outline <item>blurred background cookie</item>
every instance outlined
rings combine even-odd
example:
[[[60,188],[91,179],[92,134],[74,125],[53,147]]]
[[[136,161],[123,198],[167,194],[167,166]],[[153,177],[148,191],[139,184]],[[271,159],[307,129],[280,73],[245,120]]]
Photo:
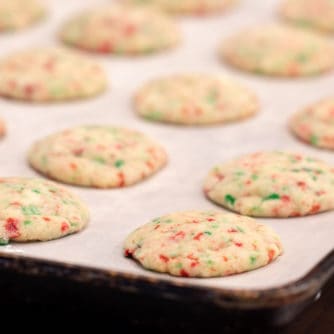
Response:
[[[199,74],[180,74],[170,76],[152,81],[143,86],[137,93],[135,97],[135,104],[138,114],[145,118],[150,120],[171,123],[190,125],[200,125],[220,123],[235,121],[248,117],[256,113],[260,107],[257,98],[254,93],[241,85],[228,78],[219,75]]]
[[[106,76],[103,69],[93,60],[80,54],[60,48],[42,48],[36,49],[28,50],[9,55],[5,58],[0,60],[0,95],[9,98],[28,101],[39,102],[48,102],[68,100],[91,97],[100,93],[106,88],[107,82]]]
[[[176,46],[180,41],[180,32],[175,22],[170,18],[164,14],[154,10],[153,9],[114,5],[89,10],[74,17],[66,23],[60,33],[60,37],[66,44],[83,49],[96,52],[103,53],[127,54],[129,55],[150,53]]]
[[[16,30],[21,29],[32,24],[37,21],[45,15],[45,10],[41,4],[39,0],[0,0],[0,32],[5,31]]]
[[[221,12],[229,8],[239,0],[123,0],[123,2],[128,4],[139,5],[152,6],[160,9],[167,12],[175,14],[192,14],[201,15],[205,14]]]
[[[294,77],[314,75],[331,70],[334,65],[334,48],[330,40],[312,32],[297,28],[283,25],[272,24],[254,27],[244,30],[225,40],[221,46],[220,53],[223,59],[229,64],[239,69],[259,74],[271,76]]]
[[[297,25],[303,27],[318,29],[325,32],[334,32],[334,2],[331,0],[284,0],[280,9],[281,16],[289,22]]]

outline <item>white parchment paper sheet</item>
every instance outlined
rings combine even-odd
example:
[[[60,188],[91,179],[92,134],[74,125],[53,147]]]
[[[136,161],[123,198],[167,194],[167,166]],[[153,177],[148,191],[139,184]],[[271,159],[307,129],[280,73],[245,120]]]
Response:
[[[285,253],[279,260],[264,268],[244,274],[224,278],[202,279],[175,278],[146,271],[134,262],[122,256],[122,242],[132,230],[157,216],[179,210],[217,208],[202,195],[202,183],[209,169],[217,163],[229,160],[239,155],[261,150],[283,149],[310,154],[334,164],[334,153],[310,147],[297,141],[287,130],[287,121],[290,115],[298,109],[321,98],[333,94],[334,73],[314,78],[299,80],[272,79],[255,76],[232,70],[218,60],[216,51],[220,40],[249,25],[276,20],[277,0],[240,0],[240,5],[225,15],[202,18],[179,18],[184,37],[183,45],[174,50],[156,55],[133,58],[92,55],[104,65],[109,75],[110,89],[99,97],[79,102],[39,105],[0,100],[0,115],[6,119],[8,124],[8,135],[0,144],[0,166],[1,176],[36,176],[35,172],[26,164],[26,153],[32,142],[42,137],[65,128],[83,124],[114,124],[138,129],[155,138],[166,147],[170,158],[168,166],[152,178],[133,187],[117,190],[97,190],[72,187],[90,206],[92,218],[89,227],[81,233],[58,240],[43,243],[13,244],[1,248],[0,252],[14,252],[22,255],[149,276],[154,276],[169,280],[183,280],[191,284],[211,287],[264,289],[281,285],[299,279],[333,249],[334,212],[302,218],[273,220],[261,219],[261,221],[274,227],[281,236],[285,247]],[[151,78],[182,71],[224,73],[238,79],[255,90],[261,101],[261,112],[255,117],[240,123],[211,127],[180,127],[147,122],[137,117],[132,110],[131,99],[136,89]],[[82,8],[109,2],[93,0],[50,0],[45,2],[49,9],[49,17],[39,24],[22,32],[0,35],[0,56],[27,47],[59,44],[56,34],[62,22]]]

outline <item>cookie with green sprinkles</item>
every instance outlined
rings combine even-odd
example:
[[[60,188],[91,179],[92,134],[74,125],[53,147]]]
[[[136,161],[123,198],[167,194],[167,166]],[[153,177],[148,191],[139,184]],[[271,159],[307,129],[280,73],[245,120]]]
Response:
[[[164,14],[152,9],[115,5],[108,6],[84,12],[76,16],[66,23],[60,33],[60,37],[65,43],[78,48],[94,52],[110,54],[122,54],[131,55],[151,53],[176,46],[180,40],[180,32],[178,27],[175,22]]]
[[[236,121],[251,116],[257,112],[259,108],[259,103],[257,98],[252,91],[236,82],[221,76],[206,74],[179,74],[151,81],[141,88],[137,93],[135,97],[135,104],[137,112],[139,115],[149,120],[171,123],[189,125],[202,125]]]
[[[90,97],[99,94],[106,88],[107,82],[106,76],[103,69],[94,61],[89,58],[78,53],[59,48],[40,48],[19,52],[8,56],[0,61],[0,96],[15,99],[36,102],[48,102],[68,100]]]
[[[40,19],[44,16],[45,12],[44,8],[38,0],[0,0],[0,32],[7,31],[18,30],[29,26]]]
[[[151,176],[166,164],[167,156],[164,149],[153,140],[141,133],[133,130],[108,126],[82,126],[63,131],[49,136],[36,142],[30,150],[28,158],[31,165],[34,169],[51,178],[66,183],[83,186],[101,188],[109,188],[122,187],[134,184]]]
[[[62,237],[82,230],[87,224],[89,220],[89,211],[85,204],[75,195],[63,187],[52,182],[36,178],[0,178],[0,244],[4,245],[12,241],[20,242],[35,241],[45,241]]]
[[[232,66],[242,70],[262,75],[285,77],[295,77],[315,75],[331,70],[334,65],[334,48],[331,41],[322,36],[307,30],[278,24],[269,24],[246,29],[224,41],[220,49],[220,55],[225,61]]]
[[[268,225],[264,225],[251,218],[229,213],[225,213],[217,211],[188,211],[169,214],[155,219],[139,228],[129,235],[124,244],[124,255],[135,259],[146,269],[178,276],[189,277],[209,277],[226,276],[252,270],[267,265],[283,253],[283,248],[279,237]]]
[[[262,217],[293,217],[309,215],[334,209],[334,168],[326,163],[308,156],[286,152],[272,151],[274,152],[259,152],[243,156],[229,162],[214,167],[207,177],[204,186],[204,191],[207,197],[214,202],[226,208],[244,215]]]
[[[157,8],[172,14],[181,14],[202,15],[206,15],[206,14],[223,12],[234,5],[238,0],[181,0],[183,1],[177,0],[123,0],[123,4],[124,3],[141,6],[149,6]]]
[[[334,150],[334,98],[329,98],[319,102],[296,113],[290,120],[290,128],[295,135],[300,139],[314,146]]]
[[[280,15],[288,22],[296,25],[302,27],[319,29],[320,31],[334,33],[334,4],[333,0],[285,0],[282,4],[280,11]]]

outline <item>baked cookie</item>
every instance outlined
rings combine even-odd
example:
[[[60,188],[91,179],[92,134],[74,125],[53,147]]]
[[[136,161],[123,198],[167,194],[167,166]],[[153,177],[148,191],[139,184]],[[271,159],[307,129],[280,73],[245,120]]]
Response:
[[[334,149],[334,98],[329,98],[318,103],[295,114],[290,121],[290,127],[293,133],[302,140],[315,146],[330,149]]]
[[[239,69],[259,74],[275,76],[289,77],[293,77],[313,75],[328,71],[334,67],[334,48],[330,41],[324,37],[310,31],[282,25],[274,24],[247,29],[224,41],[220,53],[227,63]]]
[[[124,249],[125,256],[131,256],[140,262],[142,266],[148,269],[177,276],[192,277],[205,277],[226,276],[252,270],[266,265],[278,257],[283,251],[280,239],[272,229],[266,225],[260,224],[254,219],[233,214],[216,211],[189,211],[170,214],[153,220],[130,234],[125,242]]]
[[[206,196],[216,203],[244,215],[263,217],[291,217],[308,215],[334,209],[334,168],[321,161],[298,154],[274,151],[275,152],[260,152],[244,156],[216,167],[210,172],[205,182],[204,189]]]
[[[259,104],[255,95],[249,90],[227,78],[213,75],[199,74],[187,74],[183,75],[176,75],[152,81],[139,90],[135,98],[135,103],[138,114],[147,119],[162,122],[192,125],[199,125],[219,123],[234,121],[248,117],[257,112],[259,108]]]
[[[180,40],[180,31],[174,22],[168,17],[161,13],[151,9],[114,5],[100,8],[82,13],[71,20],[64,26],[60,34],[62,40],[68,44],[80,48],[91,51],[103,53],[130,54],[136,54],[151,53],[160,50],[172,47],[178,44]]]
[[[5,97],[22,100],[37,102],[48,102],[84,98],[96,95],[101,92],[106,88],[107,82],[106,76],[103,70],[98,64],[86,57],[74,52],[63,49],[51,48],[45,49],[36,49],[18,53],[11,55],[0,61],[0,95]]]
[[[39,1],[35,0],[0,0],[0,32],[3,31],[15,30],[23,28],[32,24],[36,21],[40,19],[45,13],[44,9],[41,5]]]
[[[52,182],[36,178],[0,178],[0,244],[7,244],[10,240],[22,242],[29,241],[45,241],[59,238],[80,231],[85,227],[89,220],[89,213],[87,208],[78,197],[73,194],[63,187]]]
[[[0,138],[4,136],[6,133],[6,126],[4,121],[1,117],[0,120]]]
[[[159,144],[137,131],[109,126],[82,126],[63,131],[52,135],[35,143],[29,153],[29,162],[34,169],[56,180],[66,183],[84,186],[102,188],[124,187],[138,182],[154,174],[166,164],[167,158],[165,151]]]
[[[334,32],[334,2],[331,0],[285,0],[282,5],[280,9],[280,13],[283,18],[290,22],[302,27],[306,27],[315,28],[327,32]]]
[[[138,5],[153,6],[164,11],[174,14],[189,14],[202,15],[212,13],[221,12],[225,10],[234,4],[239,0],[181,0],[183,1],[177,0],[123,0],[123,2],[129,4]]]

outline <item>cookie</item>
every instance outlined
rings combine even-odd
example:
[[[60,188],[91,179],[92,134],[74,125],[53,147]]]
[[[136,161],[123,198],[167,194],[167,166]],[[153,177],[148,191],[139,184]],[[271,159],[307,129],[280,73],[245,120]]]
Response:
[[[61,39],[68,44],[83,49],[95,52],[104,53],[127,54],[139,54],[150,53],[175,46],[180,42],[180,32],[176,24],[168,17],[163,14],[151,9],[141,8],[136,8],[125,6],[113,5],[85,12],[75,17],[64,26],[60,34]]]
[[[181,1],[177,0],[123,0],[124,3],[135,5],[139,5],[152,6],[167,12],[174,14],[189,14],[202,15],[212,13],[221,12],[227,9],[237,2],[237,0],[185,0]]]
[[[334,48],[330,41],[324,37],[310,31],[282,25],[274,25],[270,24],[247,29],[224,41],[220,53],[227,63],[242,70],[264,75],[287,77],[294,77],[314,75],[331,70],[334,65]]]
[[[142,266],[148,269],[177,276],[190,277],[205,277],[226,276],[252,270],[266,265],[282,254],[283,249],[279,236],[267,225],[260,224],[254,219],[233,214],[216,211],[189,211],[169,214],[155,219],[131,233],[125,241],[124,250],[125,256],[130,256],[139,261]]]
[[[229,209],[248,216],[269,217],[293,217],[313,214],[334,209],[334,168],[323,162],[307,156],[285,152],[260,152],[244,156],[227,163],[217,166],[210,172],[205,182],[204,189],[205,193],[209,199],[218,204]]]
[[[290,128],[295,135],[304,141],[315,146],[334,150],[334,98],[329,98],[318,103],[295,114],[290,121]]]
[[[6,126],[4,121],[1,117],[0,120],[0,138],[4,136],[6,133]]]
[[[70,129],[54,134],[35,143],[29,153],[29,161],[32,167],[43,174],[56,180],[71,184],[90,187],[103,188],[124,187],[138,182],[154,174],[166,164],[167,158],[165,151],[159,144],[137,131],[109,126],[83,126]]]
[[[35,49],[13,54],[0,61],[0,95],[4,97],[21,100],[36,102],[47,102],[68,100],[91,97],[100,93],[105,90],[107,83],[106,75],[101,67],[91,59],[74,52],[63,49],[53,48],[48,48],[44,49]]]
[[[0,178],[0,244],[7,244],[10,240],[19,242],[36,241],[45,241],[62,237],[82,230],[87,224],[89,220],[89,213],[87,208],[78,197],[73,194],[66,189],[52,182],[36,178]]]
[[[21,29],[32,24],[39,19],[44,16],[45,12],[39,1],[33,0],[0,0],[0,32]]]
[[[138,114],[147,119],[155,121],[191,125],[200,125],[229,122],[234,121],[248,117],[257,112],[259,108],[259,104],[255,95],[249,90],[227,78],[214,75],[198,74],[186,74],[184,75],[175,75],[160,79],[150,82],[137,92],[135,99],[135,103]]]
[[[334,2],[331,0],[285,0],[282,5],[280,9],[280,13],[283,18],[292,23],[302,27],[314,28],[326,32],[334,32]]]

